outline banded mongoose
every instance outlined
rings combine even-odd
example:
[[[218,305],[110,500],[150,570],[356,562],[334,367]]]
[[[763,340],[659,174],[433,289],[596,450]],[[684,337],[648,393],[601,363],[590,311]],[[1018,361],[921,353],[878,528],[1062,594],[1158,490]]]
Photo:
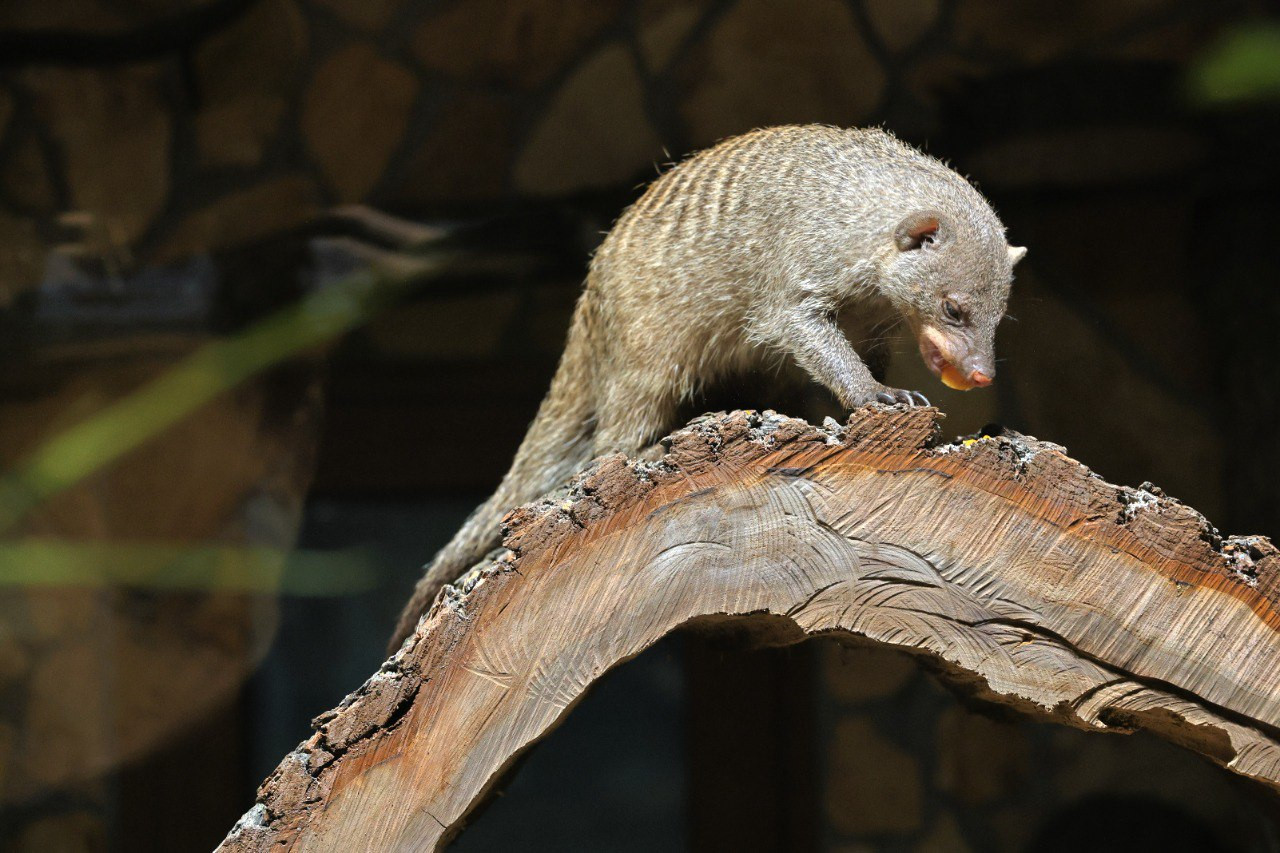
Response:
[[[915,405],[928,403],[918,392],[889,388],[880,382],[849,341],[871,340],[863,355],[882,356],[884,344],[873,332],[900,321],[908,326],[928,367],[953,387],[986,386],[995,375],[992,338],[1005,310],[1014,266],[1026,250],[1007,245],[1004,227],[984,197],[959,174],[880,129],[848,129],[816,125],[773,127],[730,138],[666,171],[616,222],[593,257],[557,372],[512,465],[499,487],[430,563],[396,629],[393,648],[408,635],[442,588],[500,544],[500,521],[506,512],[558,486],[595,456],[617,450],[633,456],[671,430],[679,404],[711,382],[729,374],[790,359],[849,409],[874,401]]]

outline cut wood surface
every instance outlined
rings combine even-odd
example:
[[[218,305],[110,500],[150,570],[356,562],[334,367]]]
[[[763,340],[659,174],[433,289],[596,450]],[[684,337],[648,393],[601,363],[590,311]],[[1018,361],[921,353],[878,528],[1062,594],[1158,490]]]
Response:
[[[770,642],[794,642],[818,633],[839,633],[929,656],[958,690],[1058,722],[1093,730],[1147,729],[1274,789],[1280,789],[1280,555],[1261,537],[1221,537],[1200,515],[1150,486],[1136,489],[1108,484],[1053,444],[1010,433],[940,445],[937,411],[873,406],[821,428],[770,413],[739,412],[703,417],[671,436],[661,462],[599,459],[564,492],[508,515],[507,551],[448,588],[400,651],[338,708],[317,718],[315,734],[281,762],[222,846],[226,850],[431,850],[443,845],[518,753],[546,734],[595,680],[682,625],[736,620]]]

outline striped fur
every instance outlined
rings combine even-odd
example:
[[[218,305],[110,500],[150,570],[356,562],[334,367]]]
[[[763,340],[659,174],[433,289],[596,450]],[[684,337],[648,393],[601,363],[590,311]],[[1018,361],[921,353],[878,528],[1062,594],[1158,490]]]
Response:
[[[397,628],[395,643],[407,636],[439,590],[500,543],[500,519],[508,510],[553,489],[594,456],[615,450],[635,455],[673,427],[677,407],[709,382],[753,367],[791,361],[852,409],[886,393],[910,404],[908,393],[879,384],[850,344],[895,321],[905,321],[917,335],[938,329],[953,363],[994,375],[992,341],[1007,300],[1012,266],[1022,251],[1008,248],[1003,226],[985,199],[957,173],[879,129],[844,129],[818,125],[768,128],[726,140],[665,172],[618,220],[596,253],[569,332],[564,356],[541,408],[499,488],[431,562]],[[939,221],[936,244],[906,252],[896,238],[903,223],[926,213]],[[962,305],[968,318],[963,327],[947,322],[941,307],[946,297]]]

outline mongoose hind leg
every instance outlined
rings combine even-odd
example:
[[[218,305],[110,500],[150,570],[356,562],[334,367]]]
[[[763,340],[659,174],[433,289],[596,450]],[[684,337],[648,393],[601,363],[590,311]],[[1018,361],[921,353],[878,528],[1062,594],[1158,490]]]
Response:
[[[661,446],[654,443],[674,427],[677,410],[677,400],[668,390],[658,393],[637,387],[619,385],[611,389],[607,399],[598,412],[594,440],[594,455],[598,456],[609,452],[622,452],[628,456],[655,459],[661,457]]]

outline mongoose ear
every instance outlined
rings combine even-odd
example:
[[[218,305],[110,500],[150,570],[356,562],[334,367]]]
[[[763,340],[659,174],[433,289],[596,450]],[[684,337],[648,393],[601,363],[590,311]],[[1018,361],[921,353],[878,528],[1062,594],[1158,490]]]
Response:
[[[901,251],[910,251],[918,249],[925,245],[936,242],[938,236],[939,222],[936,215],[930,213],[914,214],[899,224],[895,234],[895,242]]]
[[[1027,247],[1020,247],[1008,246],[1008,258],[1011,267],[1015,265],[1027,254]]]

